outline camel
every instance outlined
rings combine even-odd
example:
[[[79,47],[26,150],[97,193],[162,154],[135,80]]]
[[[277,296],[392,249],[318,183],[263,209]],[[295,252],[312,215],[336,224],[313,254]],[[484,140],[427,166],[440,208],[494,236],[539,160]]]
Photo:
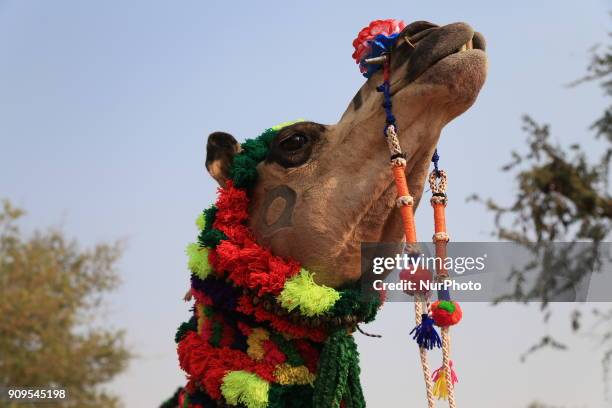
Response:
[[[176,337],[181,366],[188,376],[188,385],[176,393],[181,407],[242,406],[250,408],[277,407],[365,407],[360,385],[356,346],[352,338],[359,322],[372,320],[381,299],[362,299],[356,294],[362,273],[361,242],[402,242],[403,230],[388,161],[388,149],[381,130],[386,126],[381,94],[376,88],[383,81],[380,70],[369,77],[352,99],[337,124],[327,125],[305,121],[273,127],[253,141],[239,144],[232,135],[222,132],[212,133],[207,140],[206,168],[219,185],[219,201],[201,216],[199,242],[188,249],[193,276],[189,297],[195,297],[194,317],[180,327]],[[391,89],[402,149],[406,156],[406,174],[415,209],[422,195],[429,164],[443,127],[473,105],[486,79],[487,66],[484,37],[464,22],[439,26],[422,20],[406,25],[391,52]]]

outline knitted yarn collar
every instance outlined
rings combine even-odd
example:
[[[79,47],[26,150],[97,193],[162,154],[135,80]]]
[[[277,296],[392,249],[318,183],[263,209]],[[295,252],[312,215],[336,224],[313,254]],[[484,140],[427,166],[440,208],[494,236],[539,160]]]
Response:
[[[240,153],[235,156],[230,171],[230,178],[225,187],[219,189],[216,203],[203,211],[196,221],[199,231],[198,241],[187,246],[188,266],[192,273],[191,293],[195,298],[194,318],[179,327],[176,338],[181,366],[188,373],[189,383],[181,395],[187,408],[207,406],[207,401],[234,406],[240,404],[252,408],[296,406],[319,408],[358,408],[366,407],[359,379],[358,353],[352,334],[358,323],[373,320],[382,302],[379,293],[362,293],[359,285],[338,289],[316,284],[311,273],[296,261],[275,256],[270,250],[258,244],[247,224],[249,194],[257,180],[257,164],[265,159],[270,143],[280,130],[292,122],[269,128],[258,137],[244,142]]]

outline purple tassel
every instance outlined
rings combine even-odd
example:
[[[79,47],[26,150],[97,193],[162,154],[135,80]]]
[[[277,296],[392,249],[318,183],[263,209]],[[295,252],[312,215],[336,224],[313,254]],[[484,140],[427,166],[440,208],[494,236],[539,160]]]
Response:
[[[422,322],[413,329],[410,334],[414,333],[413,338],[418,343],[419,347],[425,348],[430,350],[436,347],[441,348],[441,340],[438,334],[435,329],[434,324],[434,320],[427,314],[422,314]]]

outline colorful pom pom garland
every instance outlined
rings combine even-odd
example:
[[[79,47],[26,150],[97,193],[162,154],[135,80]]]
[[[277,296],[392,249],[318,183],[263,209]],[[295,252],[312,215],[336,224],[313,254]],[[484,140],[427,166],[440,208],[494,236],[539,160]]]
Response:
[[[195,222],[199,230],[198,241],[187,246],[188,267],[192,274],[190,294],[195,298],[194,316],[179,327],[176,336],[180,365],[188,375],[189,383],[179,395],[185,407],[194,408],[197,397],[232,406],[240,405],[251,408],[282,407],[290,400],[293,405],[295,395],[302,395],[305,401],[315,401],[303,406],[320,408],[337,407],[344,401],[350,401],[351,407],[365,407],[359,381],[358,354],[351,333],[359,321],[372,321],[381,303],[378,294],[362,294],[358,287],[338,290],[314,283],[312,274],[293,260],[274,256],[269,250],[256,243],[253,233],[247,226],[249,193],[257,179],[256,165],[266,156],[269,145],[280,129],[296,122],[289,122],[266,130],[259,137],[244,142],[230,169],[230,178],[225,187],[219,189],[217,203],[203,211]]]

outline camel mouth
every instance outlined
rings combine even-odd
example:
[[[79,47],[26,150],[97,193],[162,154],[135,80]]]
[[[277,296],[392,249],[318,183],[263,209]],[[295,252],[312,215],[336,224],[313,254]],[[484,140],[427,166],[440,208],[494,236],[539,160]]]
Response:
[[[392,63],[391,67],[394,72],[402,71],[403,75],[393,78],[396,92],[410,84],[415,82],[439,63],[456,54],[461,54],[467,58],[471,55],[478,54],[483,55],[486,50],[486,42],[483,35],[473,30],[471,26],[465,23],[455,23],[440,27],[431,23],[420,21],[408,25],[399,35],[391,55]],[[451,62],[457,63],[462,58],[454,57]]]

